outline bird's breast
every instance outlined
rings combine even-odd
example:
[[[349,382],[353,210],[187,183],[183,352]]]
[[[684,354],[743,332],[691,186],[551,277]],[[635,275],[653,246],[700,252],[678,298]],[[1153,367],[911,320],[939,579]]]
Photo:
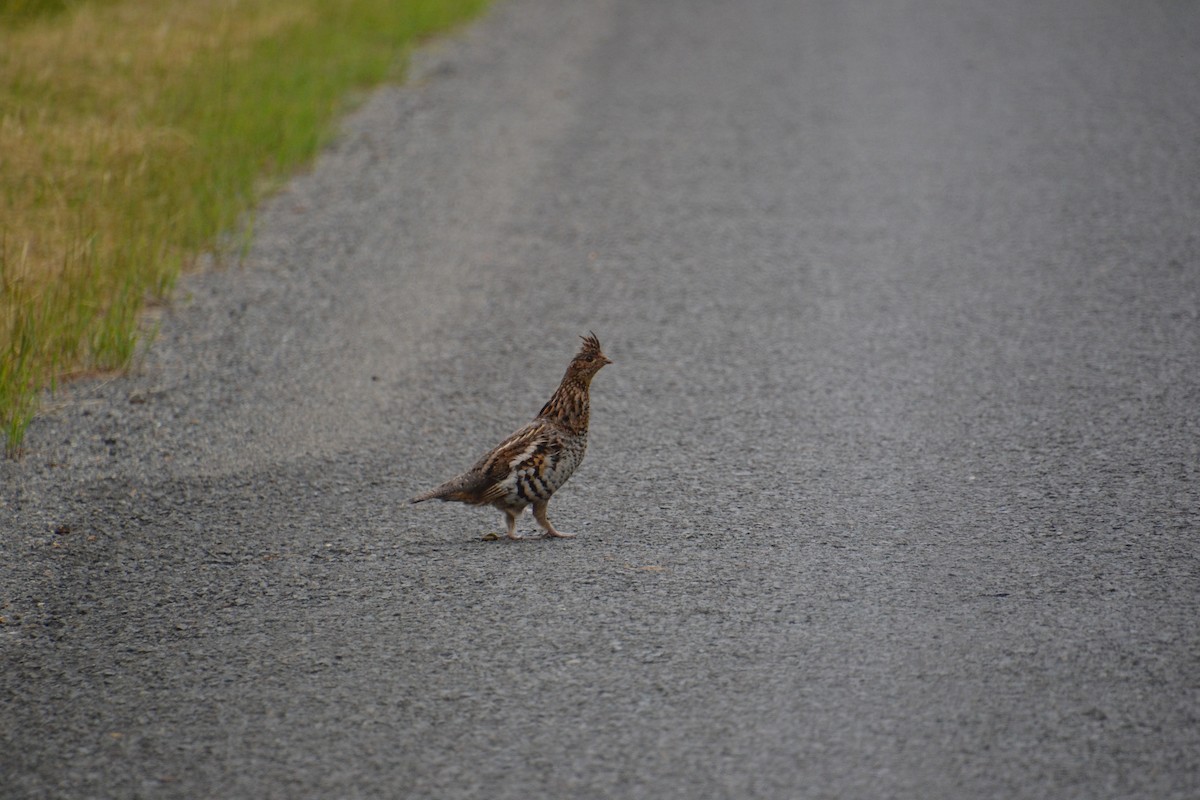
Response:
[[[530,503],[548,500],[552,494],[568,480],[581,461],[586,448],[586,437],[572,437],[555,453],[542,458],[530,459],[519,465],[514,464],[514,469],[504,482],[508,502],[512,504]]]

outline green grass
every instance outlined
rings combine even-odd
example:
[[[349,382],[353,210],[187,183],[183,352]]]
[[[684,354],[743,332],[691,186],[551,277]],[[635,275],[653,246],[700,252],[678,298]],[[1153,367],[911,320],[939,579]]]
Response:
[[[149,333],[138,325],[144,303],[167,298],[179,274],[202,252],[213,250],[223,235],[247,230],[247,213],[289,174],[312,159],[332,135],[334,122],[360,90],[401,76],[407,48],[418,39],[478,14],[487,0],[190,0],[0,0],[0,425],[9,455],[18,454],[41,392],[67,376],[127,368]]]

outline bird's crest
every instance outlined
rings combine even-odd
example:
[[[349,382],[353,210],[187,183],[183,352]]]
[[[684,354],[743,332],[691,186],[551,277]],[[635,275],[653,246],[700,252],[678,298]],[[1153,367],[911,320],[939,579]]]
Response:
[[[580,336],[583,343],[581,347],[579,355],[602,355],[601,345],[594,333],[589,331],[589,336]]]

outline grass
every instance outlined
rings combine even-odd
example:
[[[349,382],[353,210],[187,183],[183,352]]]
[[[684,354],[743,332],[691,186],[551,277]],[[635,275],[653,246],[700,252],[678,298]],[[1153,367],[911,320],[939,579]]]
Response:
[[[259,200],[290,173],[311,159],[330,138],[334,121],[360,89],[401,77],[406,48],[416,40],[479,13],[487,0],[57,0],[0,0],[0,424],[9,456],[18,454],[41,393],[69,375],[128,368],[147,332],[138,325],[144,303],[167,300],[180,271],[238,227]]]

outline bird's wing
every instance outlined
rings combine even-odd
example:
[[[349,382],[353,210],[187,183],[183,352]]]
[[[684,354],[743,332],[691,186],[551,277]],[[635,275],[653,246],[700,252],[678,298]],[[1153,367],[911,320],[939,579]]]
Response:
[[[500,499],[507,492],[506,481],[520,470],[534,468],[541,471],[556,462],[563,448],[562,435],[557,429],[541,420],[535,420],[509,437],[481,459],[474,468],[485,478],[482,482],[488,487],[483,491],[481,500],[485,503]]]

